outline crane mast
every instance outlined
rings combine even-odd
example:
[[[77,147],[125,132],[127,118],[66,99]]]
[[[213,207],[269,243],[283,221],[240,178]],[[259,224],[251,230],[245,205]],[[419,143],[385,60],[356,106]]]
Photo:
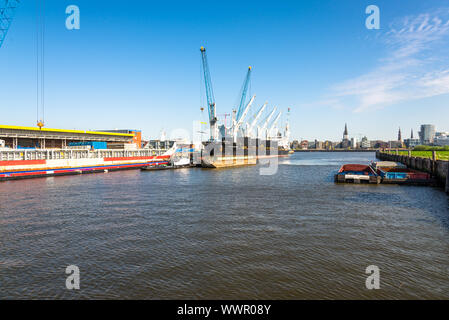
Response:
[[[10,27],[14,14],[15,10],[19,4],[21,2],[18,0],[0,0],[0,49],[2,45]]]
[[[208,107],[209,114],[210,132],[210,141],[216,141],[218,136],[217,118],[216,113],[215,99],[213,91],[211,79],[206,53],[206,49],[204,47],[200,47],[201,52],[203,71],[204,83],[205,81],[206,96]]]

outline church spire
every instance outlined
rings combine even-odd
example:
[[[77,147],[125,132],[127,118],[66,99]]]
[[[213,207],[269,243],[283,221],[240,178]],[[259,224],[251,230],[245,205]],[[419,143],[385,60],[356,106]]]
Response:
[[[411,129],[411,139],[413,139],[414,138],[413,133],[413,129]]]
[[[398,141],[402,141],[401,130],[399,126],[398,137]]]
[[[345,122],[345,128],[343,136],[343,139],[348,139],[348,132],[347,125]]]

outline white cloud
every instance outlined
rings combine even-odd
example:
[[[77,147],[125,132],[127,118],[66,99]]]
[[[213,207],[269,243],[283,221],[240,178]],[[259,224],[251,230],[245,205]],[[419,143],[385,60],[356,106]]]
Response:
[[[349,105],[355,112],[359,112],[381,108],[401,102],[449,93],[449,61],[448,57],[449,23],[449,9],[440,9],[435,12],[406,17],[393,22],[381,38],[387,50],[386,56],[379,60],[377,67],[367,73],[332,86],[327,100],[332,101],[334,105]]]

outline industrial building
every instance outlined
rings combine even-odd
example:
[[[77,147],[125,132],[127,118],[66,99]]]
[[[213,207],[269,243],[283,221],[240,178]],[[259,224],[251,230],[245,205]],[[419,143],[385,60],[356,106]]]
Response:
[[[105,142],[108,144],[136,144],[137,149],[141,147],[140,142],[140,131],[134,131],[126,130],[126,132],[110,131],[91,131],[71,130],[29,127],[4,125],[0,125],[0,140],[3,140],[6,148],[19,149],[36,149],[67,148],[70,144],[75,145],[81,142]]]

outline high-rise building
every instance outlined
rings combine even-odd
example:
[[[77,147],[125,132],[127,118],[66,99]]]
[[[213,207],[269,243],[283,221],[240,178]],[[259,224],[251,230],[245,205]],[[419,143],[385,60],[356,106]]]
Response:
[[[436,129],[435,131],[435,125],[429,124],[422,124],[419,132],[419,136],[421,144],[432,144],[434,141]]]

